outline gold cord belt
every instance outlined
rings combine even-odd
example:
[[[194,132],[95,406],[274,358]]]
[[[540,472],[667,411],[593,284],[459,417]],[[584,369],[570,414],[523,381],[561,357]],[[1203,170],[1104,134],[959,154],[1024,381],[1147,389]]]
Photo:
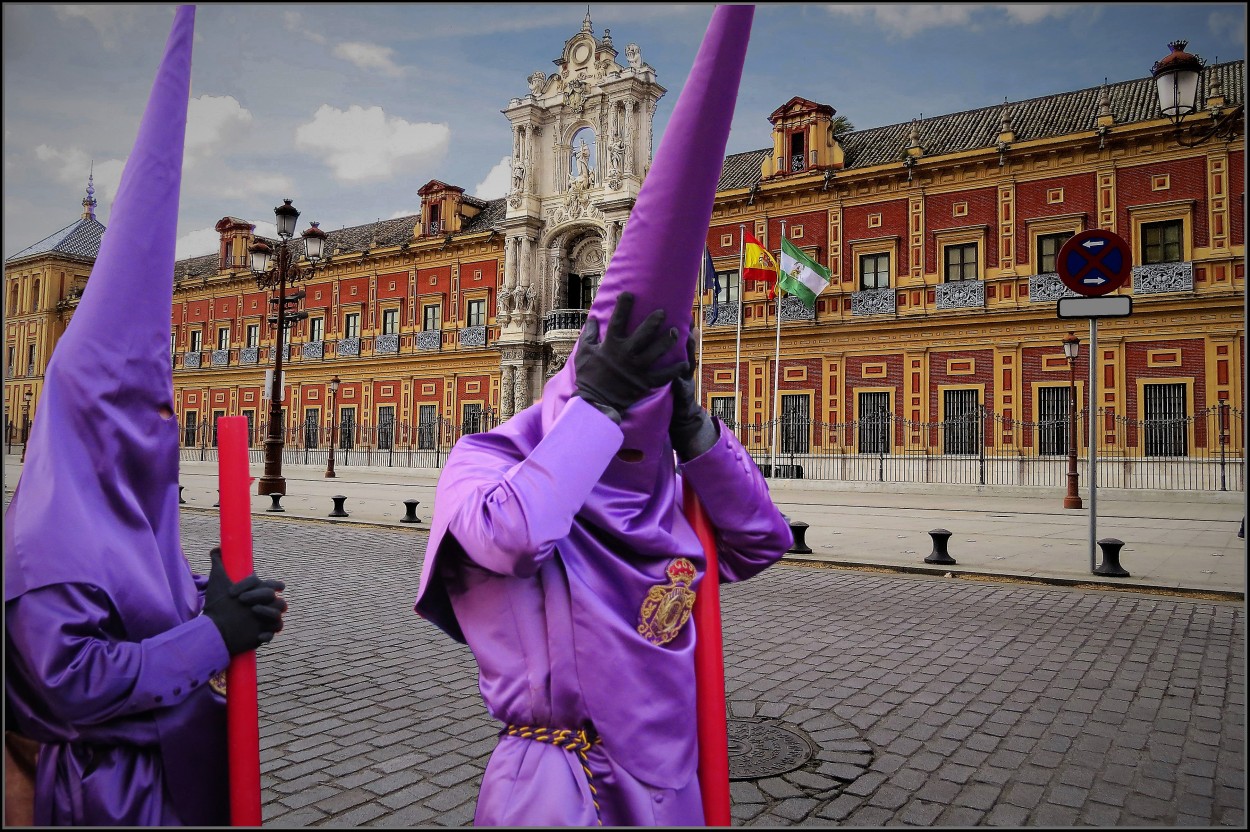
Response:
[[[584,729],[573,730],[569,729],[555,729],[518,725],[508,725],[505,733],[509,736],[514,736],[550,744],[577,753],[585,775],[596,814],[597,824],[603,826],[597,797],[597,791],[586,753],[595,745],[601,744],[602,740],[595,734]]]

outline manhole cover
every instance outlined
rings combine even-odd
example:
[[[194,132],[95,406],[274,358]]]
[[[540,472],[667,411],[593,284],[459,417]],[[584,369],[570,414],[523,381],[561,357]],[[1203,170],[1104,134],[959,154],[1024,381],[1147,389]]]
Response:
[[[729,718],[727,722],[729,763],[729,779],[734,780],[748,780],[780,775],[798,768],[812,756],[811,746],[805,738],[795,731],[773,721],[737,719]]]

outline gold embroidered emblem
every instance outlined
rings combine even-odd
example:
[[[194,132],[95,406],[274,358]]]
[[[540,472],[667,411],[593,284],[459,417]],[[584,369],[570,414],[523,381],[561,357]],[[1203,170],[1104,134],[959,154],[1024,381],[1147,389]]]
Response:
[[[226,696],[227,692],[226,672],[222,671],[210,677],[208,684],[212,691],[222,696]]]
[[[643,601],[640,611],[640,622],[637,629],[649,642],[657,646],[666,644],[676,638],[689,618],[696,596],[690,587],[697,574],[694,566],[687,558],[676,558],[665,569],[671,583],[651,587]]]

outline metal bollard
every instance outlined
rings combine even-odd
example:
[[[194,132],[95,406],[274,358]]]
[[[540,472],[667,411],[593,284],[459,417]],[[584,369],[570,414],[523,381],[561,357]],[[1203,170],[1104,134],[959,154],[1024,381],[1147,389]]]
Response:
[[[928,532],[933,541],[933,550],[930,555],[924,558],[924,562],[931,564],[950,565],[958,563],[948,552],[948,541],[952,533],[944,529],[935,529]]]
[[[332,517],[346,517],[350,515],[344,510],[344,504],[347,496],[342,495],[336,495],[331,498],[334,505],[333,511],[327,516]]]
[[[184,486],[179,485],[179,504],[186,504],[187,501],[183,498],[183,494]]]
[[[1098,545],[1102,549],[1103,561],[1094,570],[1094,574],[1111,577],[1130,577],[1130,573],[1119,564],[1119,553],[1124,544],[1122,540],[1111,538],[1105,538],[1098,541]]]
[[[286,510],[280,506],[280,500],[284,495],[280,492],[271,492],[268,496],[272,499],[272,506],[265,510],[268,512],[283,512]]]
[[[398,522],[409,523],[418,523],[422,522],[416,517],[416,508],[420,501],[413,499],[403,500],[406,510],[406,515]]]
[[[805,544],[805,534],[810,524],[800,521],[789,520],[789,525],[793,538],[793,545],[786,553],[804,554],[813,552],[812,549]]]

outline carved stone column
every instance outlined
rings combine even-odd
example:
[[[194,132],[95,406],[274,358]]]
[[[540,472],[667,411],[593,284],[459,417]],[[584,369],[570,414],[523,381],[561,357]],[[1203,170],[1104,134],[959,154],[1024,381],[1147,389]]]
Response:
[[[516,367],[504,364],[501,368],[501,389],[500,400],[501,418],[506,420],[514,414],[514,386]]]
[[[520,412],[530,405],[530,394],[528,372],[528,367],[522,366],[516,368],[516,378],[514,386],[514,414]]]

